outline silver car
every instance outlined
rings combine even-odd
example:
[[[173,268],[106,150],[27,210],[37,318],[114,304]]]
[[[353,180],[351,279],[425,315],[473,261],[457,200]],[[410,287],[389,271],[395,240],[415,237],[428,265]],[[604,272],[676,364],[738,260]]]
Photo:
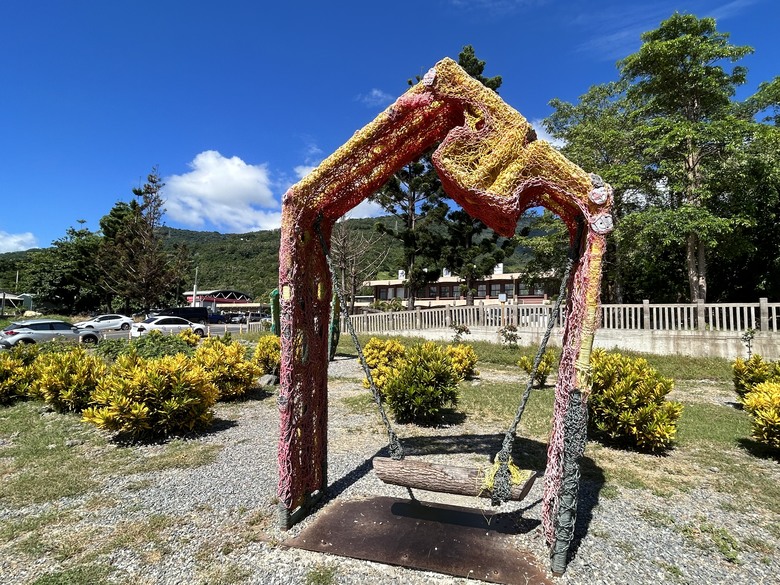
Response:
[[[80,329],[69,323],[60,320],[42,319],[15,322],[11,323],[0,332],[0,347],[9,348],[21,343],[34,343],[58,340],[65,340],[91,344],[99,343],[100,334],[93,330]]]
[[[99,315],[89,320],[75,323],[74,327],[99,330],[120,330],[128,331],[134,322],[132,318],[118,314],[105,314]]]

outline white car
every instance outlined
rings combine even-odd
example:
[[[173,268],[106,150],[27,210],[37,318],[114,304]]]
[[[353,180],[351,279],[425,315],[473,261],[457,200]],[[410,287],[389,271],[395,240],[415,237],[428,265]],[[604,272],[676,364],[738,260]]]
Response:
[[[154,330],[160,331],[163,334],[178,334],[185,330],[189,329],[202,338],[206,333],[205,326],[199,323],[193,323],[181,317],[169,316],[157,316],[148,318],[139,323],[133,323],[131,327],[131,337],[139,337]]]
[[[120,329],[126,331],[130,329],[134,322],[132,318],[118,314],[107,314],[97,316],[89,320],[76,323],[73,325],[83,329],[106,330]]]

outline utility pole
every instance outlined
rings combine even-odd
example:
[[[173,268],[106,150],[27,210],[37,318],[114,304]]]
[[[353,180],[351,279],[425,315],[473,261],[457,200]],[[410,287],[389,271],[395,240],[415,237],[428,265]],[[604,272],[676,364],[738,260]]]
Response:
[[[193,291],[193,294],[191,306],[196,306],[197,292],[198,269],[196,265],[195,276]]]

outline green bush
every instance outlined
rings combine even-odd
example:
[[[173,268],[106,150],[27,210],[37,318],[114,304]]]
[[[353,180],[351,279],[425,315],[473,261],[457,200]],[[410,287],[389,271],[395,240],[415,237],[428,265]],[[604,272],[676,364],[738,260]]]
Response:
[[[165,356],[170,356],[181,354],[188,356],[192,356],[194,352],[193,347],[179,335],[171,335],[167,336],[158,331],[154,330],[146,334],[131,341],[129,345],[138,356],[147,359],[157,358]]]
[[[595,436],[621,446],[652,452],[669,448],[675,438],[678,420],[682,412],[683,404],[664,400],[673,387],[673,380],[661,377],[643,358],[630,358],[617,353],[609,353],[597,348],[591,356],[593,387],[588,401],[590,430]]]
[[[520,336],[516,325],[512,324],[508,324],[498,329],[501,342],[501,344],[512,348],[516,348],[520,339]]]
[[[93,353],[108,363],[114,362],[120,354],[126,353],[131,345],[132,342],[126,339],[107,339],[102,341],[93,349]]]
[[[371,337],[363,349],[363,354],[371,373],[371,376],[377,389],[382,392],[388,381],[396,374],[396,370],[403,361],[406,354],[406,348],[399,342],[392,339],[382,339]],[[368,378],[364,378],[363,385],[365,388],[369,388]]]
[[[246,347],[238,343],[225,343],[217,337],[207,338],[196,350],[193,359],[194,363],[200,365],[208,374],[218,389],[220,399],[228,399],[241,397],[252,387],[259,372],[259,366],[254,362],[245,359]]]
[[[60,412],[80,412],[88,405],[91,394],[106,373],[106,366],[102,359],[89,353],[83,347],[77,346],[65,351],[50,353],[41,353],[31,367],[34,378],[30,387],[30,396],[41,399]]]
[[[263,335],[258,339],[253,358],[254,362],[259,369],[259,375],[272,374],[278,376],[279,374],[281,359],[281,345],[279,336],[273,335]]]
[[[759,441],[773,448],[780,449],[780,382],[764,382],[757,385],[747,392],[742,401],[745,411],[749,413],[752,419],[752,435]]]
[[[394,375],[389,378],[385,384],[382,392],[396,420],[401,423],[410,422],[429,424],[439,420],[445,408],[457,406],[458,397],[458,385],[459,379],[453,368],[452,363],[444,348],[432,342],[412,346],[406,353],[405,359],[401,361]]]
[[[132,439],[153,438],[202,429],[210,424],[213,414],[211,409],[216,402],[219,392],[206,371],[183,354],[147,360],[132,354],[120,356],[108,375],[103,378],[92,395],[91,406],[83,411],[83,419],[103,429],[118,433],[119,437]]]
[[[738,357],[732,365],[734,388],[741,399],[757,385],[769,381],[780,381],[780,363],[765,362],[760,355],[754,354],[747,360]]]
[[[558,358],[556,352],[551,349],[547,349],[542,356],[537,370],[534,374],[534,385],[539,388],[545,387],[547,379],[551,373]],[[532,375],[533,365],[533,359],[527,356],[523,356],[516,364],[529,375]]]

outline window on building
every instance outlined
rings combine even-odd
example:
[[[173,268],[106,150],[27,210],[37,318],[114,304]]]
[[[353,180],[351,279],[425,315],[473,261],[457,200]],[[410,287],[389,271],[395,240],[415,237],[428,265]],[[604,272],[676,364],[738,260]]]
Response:
[[[490,296],[493,297],[498,297],[499,294],[501,294],[501,284],[499,283],[491,283],[490,288]]]
[[[443,298],[451,298],[452,296],[452,287],[449,285],[441,285],[440,288],[440,297]]]
[[[428,290],[428,297],[431,298],[436,298],[438,295],[438,287],[435,285],[429,285]]]
[[[387,288],[383,287],[378,288],[379,295],[379,299],[382,300],[387,300]]]
[[[477,294],[476,296],[480,298],[484,298],[486,297],[487,289],[487,285],[483,283],[484,284],[478,284],[477,289]]]

